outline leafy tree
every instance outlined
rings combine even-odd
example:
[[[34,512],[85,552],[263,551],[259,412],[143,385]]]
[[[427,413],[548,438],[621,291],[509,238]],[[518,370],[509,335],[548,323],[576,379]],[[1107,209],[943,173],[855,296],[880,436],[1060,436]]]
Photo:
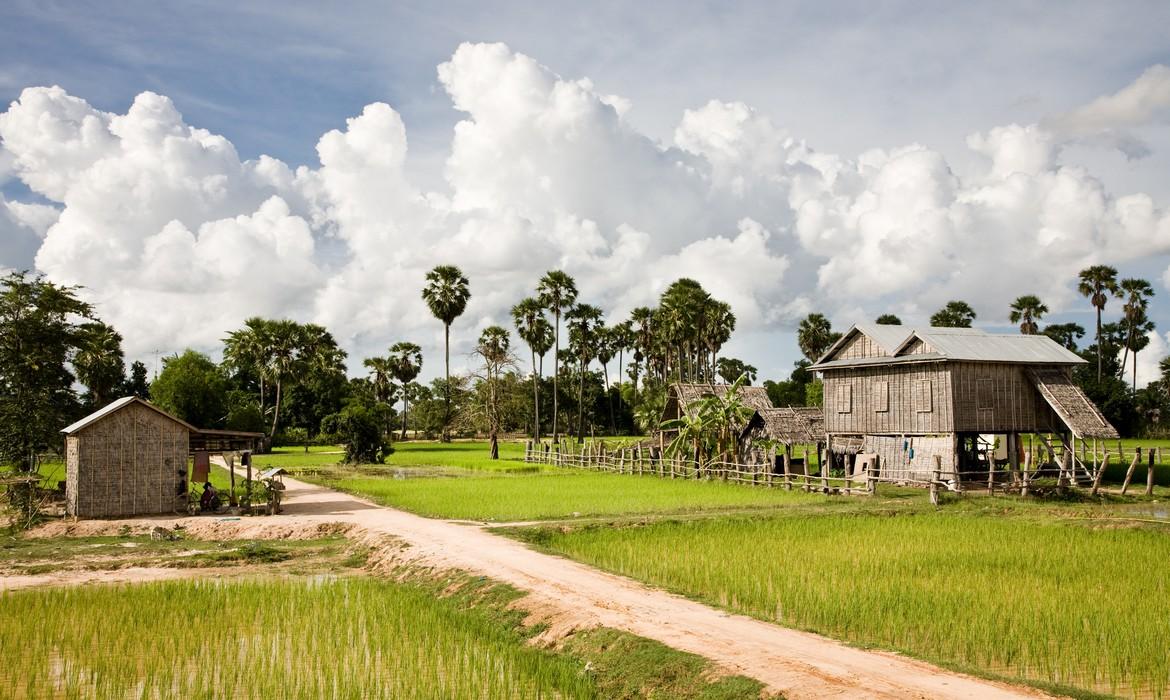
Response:
[[[151,385],[150,389],[156,405],[198,428],[214,428],[223,426],[227,411],[225,400],[227,388],[227,380],[221,369],[205,355],[188,348],[184,353],[163,358],[163,370]]]
[[[608,400],[612,434],[616,434],[617,430],[612,397],[609,393],[610,386],[608,371],[608,364],[613,358],[617,351],[617,345],[618,341],[617,334],[613,328],[599,324],[595,331],[595,354],[602,367],[604,380],[604,385]]]
[[[569,350],[579,363],[579,387],[577,399],[578,411],[577,441],[583,443],[584,380],[588,365],[597,353],[598,330],[601,326],[602,314],[600,308],[587,304],[580,304],[573,307],[567,315],[570,343]]]
[[[450,389],[450,327],[454,320],[462,315],[470,298],[469,281],[458,267],[447,265],[439,265],[426,274],[427,283],[422,292],[422,297],[432,314],[444,324],[445,342],[445,387]],[[444,418],[445,423],[449,423],[451,418],[451,397],[447,395],[444,399],[445,412]],[[445,424],[442,437],[444,441],[450,441],[448,431]]]
[[[1085,335],[1085,329],[1077,323],[1063,323],[1061,324],[1050,324],[1044,328],[1043,333],[1069,350],[1076,352],[1078,348],[1077,340],[1081,338]]]
[[[352,464],[372,463],[377,464],[383,463],[388,455],[393,451],[384,434],[383,427],[386,422],[386,407],[370,401],[357,399],[350,402],[338,413],[327,416],[322,422],[322,431],[339,437],[345,446],[345,462]]]
[[[488,387],[488,400],[485,413],[488,420],[491,457],[494,460],[499,458],[498,437],[501,422],[500,407],[501,401],[499,381],[504,369],[514,364],[510,350],[510,342],[507,330],[499,326],[489,326],[482,331],[475,350],[482,362],[483,378]]]
[[[391,373],[402,388],[403,411],[402,420],[401,439],[406,440],[407,422],[407,413],[411,396],[406,387],[414,381],[421,371],[423,361],[421,347],[416,344],[408,342],[398,342],[390,348]]]
[[[840,334],[832,331],[831,323],[824,315],[817,313],[811,313],[799,323],[797,336],[798,344],[801,351],[811,362],[815,362],[840,338]]]
[[[1019,324],[1021,333],[1027,335],[1034,335],[1039,332],[1038,321],[1048,312],[1048,308],[1036,295],[1024,295],[1019,297],[1011,304],[1009,318],[1010,322]]]
[[[880,315],[876,320],[875,323],[879,325],[902,325],[902,322],[898,316],[889,313]]]
[[[553,416],[552,429],[554,441],[559,437],[559,393],[560,359],[559,331],[562,313],[572,307],[576,300],[578,293],[575,280],[561,270],[553,270],[547,272],[539,281],[537,287],[537,298],[543,306],[554,314],[554,371],[553,394]]]
[[[930,326],[937,327],[970,328],[976,317],[976,313],[972,307],[964,301],[954,300],[948,302],[943,308],[930,317]]]
[[[265,419],[253,397],[247,392],[236,389],[226,391],[225,402],[227,406],[227,415],[224,427],[229,430],[263,433],[265,429]]]
[[[1078,292],[1089,299],[1096,312],[1097,380],[1101,380],[1103,367],[1102,342],[1102,326],[1101,315],[1106,305],[1109,295],[1117,295],[1119,291],[1117,280],[1117,269],[1104,265],[1096,265],[1082,270],[1079,274]]]
[[[124,395],[131,395],[150,400],[148,372],[144,363],[140,361],[134,361],[131,365],[129,376],[126,381],[123,390]]]
[[[78,329],[78,347],[72,361],[79,381],[86,386],[89,392],[88,403],[95,408],[104,406],[115,398],[124,381],[124,367],[121,335],[111,327],[99,321],[95,321],[81,324]]]
[[[745,363],[740,359],[724,357],[717,360],[717,370],[720,377],[727,383],[733,383],[742,376],[746,376],[745,385],[750,385],[756,380],[758,371],[756,367]]]
[[[66,364],[80,346],[80,331],[75,319],[93,319],[91,307],[76,297],[77,287],[58,286],[40,276],[30,277],[27,272],[12,272],[0,281],[0,461],[21,472],[31,472],[37,469],[36,455],[47,449],[60,449],[61,439],[59,431],[77,415],[77,400],[72,388],[74,378]]]

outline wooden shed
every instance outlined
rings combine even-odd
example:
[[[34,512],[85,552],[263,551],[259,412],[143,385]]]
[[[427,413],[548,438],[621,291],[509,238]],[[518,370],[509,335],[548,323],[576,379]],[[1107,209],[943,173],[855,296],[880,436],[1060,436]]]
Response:
[[[178,496],[186,492],[188,458],[190,439],[196,428],[142,399],[134,396],[120,399],[67,427],[62,431],[66,436],[66,513],[79,517],[109,517],[172,512]]]
[[[902,326],[856,325],[843,335],[811,368],[824,378],[824,410],[826,441],[831,454],[872,453],[880,455],[883,477],[918,479],[931,475],[936,455],[953,475],[991,468],[980,436],[999,435],[1005,440],[1015,468],[1020,433],[1049,434],[1071,448],[1075,440],[1117,438],[1116,431],[1072,380],[1071,370],[1086,361],[1044,335],[1001,335],[968,328],[910,328]]]

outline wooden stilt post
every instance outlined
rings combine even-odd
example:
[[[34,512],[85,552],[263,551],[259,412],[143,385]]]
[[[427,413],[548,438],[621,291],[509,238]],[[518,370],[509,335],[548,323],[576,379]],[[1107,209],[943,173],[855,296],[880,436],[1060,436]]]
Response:
[[[1137,466],[1141,459],[1141,453],[1140,448],[1138,448],[1128,468],[1122,485],[1121,494],[1125,495],[1131,482],[1132,478]]]
[[[1091,491],[1091,496],[1097,496],[1101,480],[1104,472],[1108,465],[1108,454],[1104,460],[1101,468],[1097,470],[1094,476]]]
[[[1151,449],[1148,456],[1147,463],[1147,483],[1145,493],[1146,496],[1153,496],[1155,469],[1154,451]]]

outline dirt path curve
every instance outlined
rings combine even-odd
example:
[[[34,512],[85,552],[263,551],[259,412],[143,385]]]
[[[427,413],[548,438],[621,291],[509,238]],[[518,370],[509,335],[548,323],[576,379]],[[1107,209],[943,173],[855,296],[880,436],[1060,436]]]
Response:
[[[627,631],[712,660],[730,672],[752,677],[790,698],[1028,698],[1047,697],[1039,692],[961,675],[891,653],[858,650],[829,639],[728,613],[567,559],[542,553],[476,524],[423,518],[316,485],[286,479],[285,513],[274,517],[217,520],[205,517],[180,520],[194,534],[205,537],[218,525],[228,537],[261,537],[275,529],[308,530],[331,523],[351,524],[350,537],[365,534],[372,543],[390,537],[410,545],[392,554],[392,559],[437,568],[457,568],[506,582],[528,593],[521,606],[550,627],[546,637],[553,640],[574,629],[599,625]],[[74,524],[56,523],[61,531],[83,532],[87,522]],[[166,519],[150,519],[149,525],[164,524]]]

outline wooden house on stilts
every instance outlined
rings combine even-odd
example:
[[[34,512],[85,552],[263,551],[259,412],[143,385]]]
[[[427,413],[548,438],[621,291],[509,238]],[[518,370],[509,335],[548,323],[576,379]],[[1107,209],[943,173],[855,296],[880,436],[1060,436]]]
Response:
[[[1055,462],[1053,444],[1062,443],[1075,460],[1075,441],[1117,438],[1117,432],[1073,381],[1071,371],[1085,360],[1043,335],[999,335],[968,328],[909,328],[904,326],[858,325],[851,328],[810,368],[823,376],[826,451],[839,463],[850,466],[856,453],[877,454],[882,479],[926,480],[932,475],[937,455],[947,478],[960,479],[981,471],[985,480],[995,457],[987,448],[994,439],[1003,441],[1010,468],[1019,469],[1020,433],[1038,434]]]

